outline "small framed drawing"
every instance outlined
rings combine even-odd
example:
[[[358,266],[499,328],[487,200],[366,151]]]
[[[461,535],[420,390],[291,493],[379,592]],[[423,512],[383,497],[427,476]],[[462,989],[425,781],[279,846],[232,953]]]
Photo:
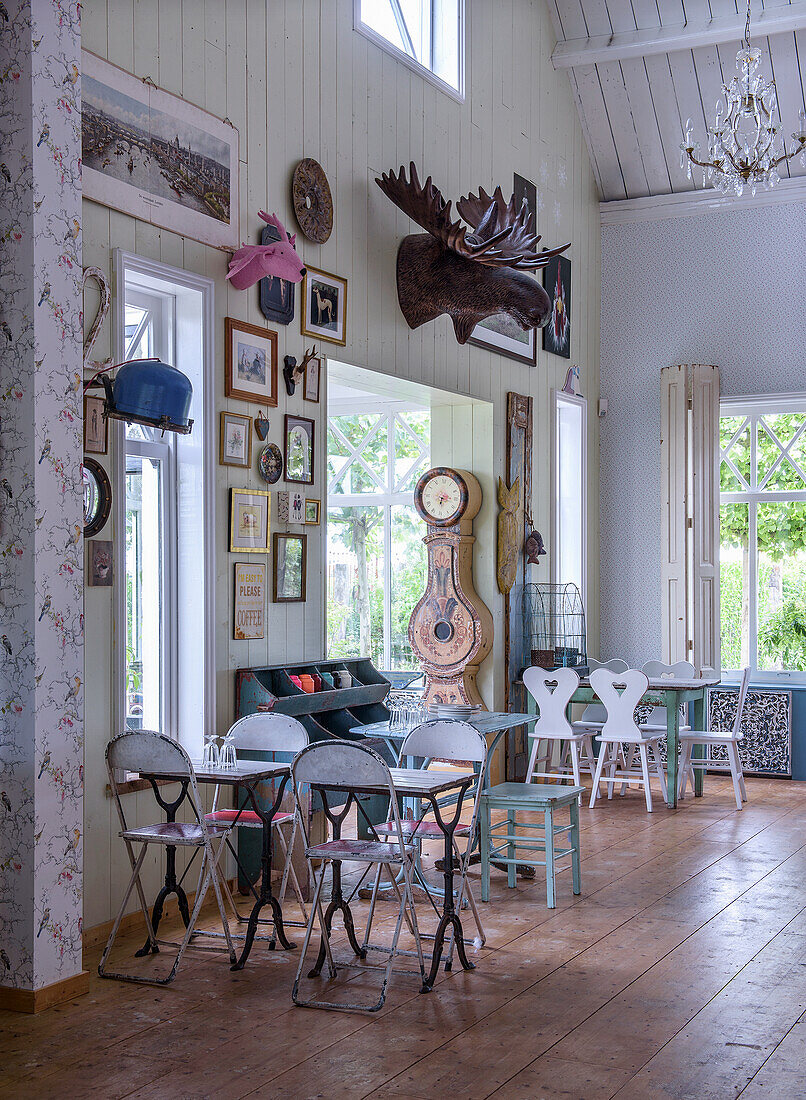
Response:
[[[305,522],[305,500],[300,490],[285,491],[277,491],[277,519],[282,522],[299,523]]]
[[[544,288],[553,304],[549,321],[542,331],[543,349],[565,358],[570,358],[571,267],[571,262],[565,255],[552,258],[544,269]]]
[[[97,586],[112,587],[114,578],[113,561],[113,545],[111,541],[103,540],[88,540],[86,553],[88,576],[87,580],[88,586]]]
[[[321,338],[345,346],[347,338],[347,279],[308,267],[303,282],[301,332],[306,335]]]
[[[105,402],[103,398],[91,396],[84,396],[84,452],[92,454],[106,454],[108,445],[108,424],[103,415]]]
[[[274,536],[273,585],[273,598],[275,602],[298,602],[306,600],[306,574],[307,536],[275,532]]]
[[[262,490],[230,489],[230,552],[236,553],[245,552],[267,553],[269,549],[270,517],[270,493]]]
[[[278,407],[277,332],[236,320],[228,317],[225,321],[225,396],[272,407]]]
[[[265,634],[265,598],[266,564],[235,562],[234,619],[233,636],[235,640],[252,640],[263,639]]]
[[[537,357],[536,329],[524,331],[514,319],[506,314],[497,314],[489,317],[475,326],[468,342],[475,345],[527,364],[536,367]]]
[[[312,484],[314,480],[313,472],[314,454],[314,436],[315,422],[308,418],[285,414],[285,481]]]
[[[320,397],[321,357],[315,357],[307,362],[303,383],[303,394],[304,400],[319,403]]]
[[[219,464],[229,466],[236,466],[249,468],[251,464],[251,432],[252,418],[223,410],[220,414],[220,443]]]
[[[317,499],[306,498],[305,503],[305,509],[304,520],[305,524],[316,525],[320,525],[320,514],[321,502]]]

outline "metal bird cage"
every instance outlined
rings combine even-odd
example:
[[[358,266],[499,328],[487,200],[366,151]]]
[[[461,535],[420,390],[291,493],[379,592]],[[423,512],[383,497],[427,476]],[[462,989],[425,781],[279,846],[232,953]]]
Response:
[[[527,583],[523,591],[523,606],[524,664],[547,668],[587,666],[587,658],[585,613],[580,591],[575,584]]]

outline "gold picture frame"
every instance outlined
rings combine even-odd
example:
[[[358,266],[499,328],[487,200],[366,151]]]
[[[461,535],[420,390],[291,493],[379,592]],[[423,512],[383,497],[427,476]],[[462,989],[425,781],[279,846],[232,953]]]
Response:
[[[271,496],[270,492],[256,489],[242,489],[230,488],[230,553],[257,553],[268,554],[270,546],[270,528]]]
[[[321,500],[312,498],[306,498],[304,505],[304,523],[307,525],[319,525],[321,514]]]
[[[303,281],[301,319],[301,334],[326,340],[344,347],[347,342],[348,280],[337,275],[308,266]]]

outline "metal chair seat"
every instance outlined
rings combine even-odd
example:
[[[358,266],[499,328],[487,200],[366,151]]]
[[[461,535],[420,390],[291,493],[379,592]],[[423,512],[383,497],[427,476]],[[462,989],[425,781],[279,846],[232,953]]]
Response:
[[[360,839],[343,838],[318,844],[306,849],[306,856],[311,859],[347,860],[386,864],[402,862],[399,845]],[[407,855],[411,855],[413,850],[410,845],[403,845]]]
[[[204,843],[204,833],[201,824],[176,821],[172,822],[163,822],[122,831],[118,834],[123,839],[136,842],[159,843],[174,846],[181,846],[185,845],[198,846]],[[217,838],[225,836],[228,830],[226,826],[213,824],[207,828],[208,837]]]
[[[433,838],[442,839],[445,835],[436,821],[427,821],[411,819],[401,819],[401,829],[403,837],[412,838]],[[396,835],[396,828],[393,821],[388,821],[375,826],[376,832],[380,835]],[[454,836],[467,838],[470,834],[469,825],[460,824],[454,832]]]
[[[263,829],[263,822],[260,816],[254,811],[250,810],[225,809],[205,814],[205,820],[210,823],[235,824],[240,827]],[[272,820],[272,827],[293,819],[294,813],[276,813]]]

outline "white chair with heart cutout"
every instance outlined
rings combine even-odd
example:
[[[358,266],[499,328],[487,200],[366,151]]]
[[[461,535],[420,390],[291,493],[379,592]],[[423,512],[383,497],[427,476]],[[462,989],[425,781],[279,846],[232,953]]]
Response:
[[[648,689],[648,679],[644,672],[634,669],[619,673],[600,667],[590,674],[591,686],[606,709],[607,719],[598,738],[601,745],[590,803],[591,808],[595,805],[601,781],[608,783],[608,798],[612,798],[614,786],[618,781],[636,783],[643,786],[648,813],[653,810],[650,780],[650,767],[657,773],[665,802],[667,796],[666,781],[660,755],[660,743],[663,739],[660,733],[643,734],[634,720],[634,709]],[[633,756],[637,749],[641,771],[619,764],[622,759]]]
[[[524,685],[538,707],[539,719],[534,729],[528,772],[531,781],[541,778],[558,779],[572,778],[575,786],[581,786],[581,772],[582,766],[594,778],[596,759],[592,743],[592,730],[585,728],[581,730],[574,730],[566,715],[568,703],[579,685],[579,676],[573,668],[562,667],[552,671],[530,666],[523,673]],[[552,766],[553,748],[559,742],[562,746],[559,764]],[[541,754],[541,744],[546,746]]]

